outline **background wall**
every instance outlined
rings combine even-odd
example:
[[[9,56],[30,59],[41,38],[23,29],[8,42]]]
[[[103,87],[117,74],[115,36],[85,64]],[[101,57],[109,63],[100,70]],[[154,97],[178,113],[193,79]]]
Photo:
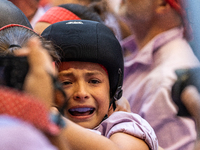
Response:
[[[187,0],[187,12],[189,21],[191,24],[191,25],[193,32],[193,37],[194,37],[192,41],[191,40],[191,45],[193,49],[195,54],[196,54],[199,60],[200,60],[200,0]]]

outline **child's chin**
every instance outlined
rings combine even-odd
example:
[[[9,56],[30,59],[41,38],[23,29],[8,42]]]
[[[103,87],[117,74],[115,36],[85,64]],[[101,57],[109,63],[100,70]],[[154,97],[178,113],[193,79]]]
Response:
[[[77,123],[77,124],[85,128],[92,129],[93,129],[98,125],[95,125],[90,122],[81,122]]]

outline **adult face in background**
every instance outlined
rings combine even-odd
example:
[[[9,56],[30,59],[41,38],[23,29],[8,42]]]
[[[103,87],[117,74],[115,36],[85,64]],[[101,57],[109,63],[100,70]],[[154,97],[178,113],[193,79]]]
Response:
[[[84,5],[88,5],[92,2],[99,1],[101,0],[50,0],[51,5],[53,6],[57,6],[62,4],[71,3],[79,4]]]
[[[123,0],[118,7],[119,8],[117,12],[118,15],[129,25],[131,30],[135,37],[138,48],[140,49],[146,45],[149,41],[157,35],[175,27],[178,27],[182,25],[187,28],[187,26],[185,26],[184,19],[185,15],[183,14],[183,10],[182,5],[175,1],[161,0],[140,0],[142,1],[136,0]]]
[[[122,1],[123,0],[107,0],[109,6],[114,12],[118,12],[120,4]]]
[[[50,0],[51,5],[53,6],[57,6],[61,4],[70,3],[78,3],[78,0]]]
[[[37,10],[39,6],[39,1],[41,0],[8,0],[10,1],[15,5],[25,14],[29,21],[31,21],[33,17],[37,11]]]
[[[117,14],[122,18],[129,22],[134,23],[143,23],[150,20],[153,16],[153,11],[155,7],[155,1],[147,0],[118,0],[118,3],[116,4],[116,8],[114,9]],[[111,1],[113,0],[109,0]]]
[[[11,24],[18,24],[23,25],[27,27],[32,28],[30,23],[29,21],[23,12],[11,2],[7,0],[0,0],[0,20],[1,18],[0,24],[0,28],[6,25]]]

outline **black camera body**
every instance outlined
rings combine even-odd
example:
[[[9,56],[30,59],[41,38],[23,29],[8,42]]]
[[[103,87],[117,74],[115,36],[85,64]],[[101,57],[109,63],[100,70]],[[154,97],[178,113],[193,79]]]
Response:
[[[181,116],[191,116],[187,109],[182,102],[180,96],[185,87],[192,85],[196,87],[199,93],[200,91],[200,68],[198,67],[193,67],[195,68],[185,69],[179,69],[175,71],[175,72],[177,76],[178,77],[176,81],[172,87],[172,93],[171,91],[173,101],[174,101],[179,108],[178,114],[176,115]]]
[[[24,89],[23,88],[24,81],[27,73],[28,73],[29,65],[27,59],[27,57],[23,57],[7,56],[0,56],[0,85],[6,86],[20,90]]]

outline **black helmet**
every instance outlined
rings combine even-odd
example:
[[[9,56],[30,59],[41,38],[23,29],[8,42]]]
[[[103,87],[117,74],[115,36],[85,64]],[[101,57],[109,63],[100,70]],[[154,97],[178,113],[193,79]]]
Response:
[[[46,28],[41,35],[48,40],[52,41],[55,47],[61,58],[61,61],[78,61],[98,63],[102,65],[107,69],[109,77],[110,87],[110,91],[111,103],[121,98],[122,94],[122,88],[124,68],[124,64],[122,50],[119,42],[111,30],[103,24],[95,21],[83,20],[72,20],[70,21],[64,21],[53,24]]]

